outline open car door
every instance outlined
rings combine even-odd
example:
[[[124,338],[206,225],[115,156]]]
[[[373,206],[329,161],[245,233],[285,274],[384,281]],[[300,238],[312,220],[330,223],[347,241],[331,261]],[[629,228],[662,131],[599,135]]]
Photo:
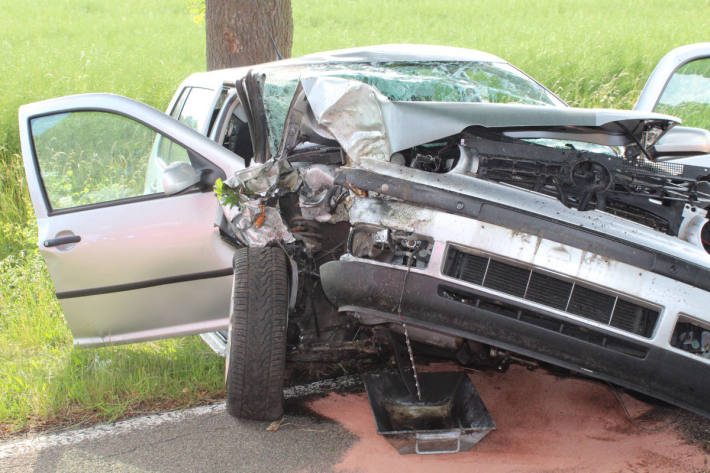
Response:
[[[221,210],[211,188],[216,178],[227,176],[244,167],[244,160],[158,110],[127,98],[108,94],[88,94],[61,98],[21,106],[19,114],[21,142],[28,185],[38,223],[39,247],[46,262],[66,319],[77,345],[97,345],[132,342],[216,330],[227,326],[231,284],[233,247],[222,239],[214,218]]]
[[[710,166],[710,131],[710,66],[710,43],[697,43],[677,48],[669,52],[660,60],[647,81],[633,110],[662,113],[682,118],[682,126],[676,126],[660,139],[655,149],[675,162],[700,166]]]

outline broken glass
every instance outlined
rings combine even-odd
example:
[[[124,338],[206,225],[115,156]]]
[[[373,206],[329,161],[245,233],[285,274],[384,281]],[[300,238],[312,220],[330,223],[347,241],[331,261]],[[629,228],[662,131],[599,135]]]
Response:
[[[271,150],[275,153],[280,143],[286,115],[299,80],[304,77],[337,77],[360,81],[374,87],[391,101],[494,103],[510,103],[560,106],[561,102],[539,84],[512,66],[506,63],[480,62],[400,62],[396,63],[352,63],[294,66],[265,71],[264,100]]]

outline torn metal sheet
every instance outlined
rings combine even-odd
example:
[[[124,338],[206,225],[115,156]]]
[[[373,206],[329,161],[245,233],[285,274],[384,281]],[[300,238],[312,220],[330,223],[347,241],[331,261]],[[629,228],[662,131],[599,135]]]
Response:
[[[268,200],[285,191],[292,191],[298,188],[300,181],[298,173],[294,171],[286,161],[272,161],[262,165],[249,168],[239,172],[224,182],[228,196],[221,198],[223,210],[234,232],[243,243],[249,246],[262,247],[276,241],[291,242],[295,240],[284,222],[277,207],[267,205]]]
[[[231,222],[232,228],[240,239],[249,246],[258,247],[262,247],[274,242],[282,241],[286,243],[294,241],[293,235],[289,232],[288,228],[284,223],[281,217],[278,209],[260,204],[255,201],[249,201],[241,206],[240,210]]]
[[[280,170],[278,164],[273,161],[262,165],[250,167],[237,173],[224,183],[231,188],[237,190],[244,196],[251,196],[266,197],[275,191],[278,183],[279,175]]]
[[[335,223],[348,220],[349,216],[348,211],[350,203],[349,189],[335,184],[335,166],[315,164],[298,168],[291,167],[287,160],[272,160],[265,164],[240,171],[223,183],[220,197],[224,212],[235,234],[241,242],[247,245],[260,247],[275,243],[290,243],[294,241],[294,236],[283,219],[278,204],[274,204],[274,198],[287,193],[298,191],[298,200],[302,218],[324,223]]]

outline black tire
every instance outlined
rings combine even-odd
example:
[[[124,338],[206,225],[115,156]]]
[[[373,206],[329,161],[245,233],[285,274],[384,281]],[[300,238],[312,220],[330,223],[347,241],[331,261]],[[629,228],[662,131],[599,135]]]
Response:
[[[226,352],[226,404],[228,413],[235,417],[256,420],[276,420],[283,415],[283,383],[285,367],[288,300],[288,276],[286,254],[279,248],[243,248],[237,250],[233,259],[234,271],[234,282],[232,295],[229,334]]]

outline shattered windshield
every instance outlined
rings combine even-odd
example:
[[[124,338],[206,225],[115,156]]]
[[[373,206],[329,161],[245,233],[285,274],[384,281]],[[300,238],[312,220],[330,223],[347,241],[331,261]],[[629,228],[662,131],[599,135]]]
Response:
[[[460,62],[355,63],[325,64],[285,67],[265,72],[264,101],[271,149],[275,154],[281,139],[285,118],[299,80],[304,77],[337,77],[361,81],[376,88],[391,101],[507,103],[559,106],[563,104],[545,88],[509,64],[488,62]]]

